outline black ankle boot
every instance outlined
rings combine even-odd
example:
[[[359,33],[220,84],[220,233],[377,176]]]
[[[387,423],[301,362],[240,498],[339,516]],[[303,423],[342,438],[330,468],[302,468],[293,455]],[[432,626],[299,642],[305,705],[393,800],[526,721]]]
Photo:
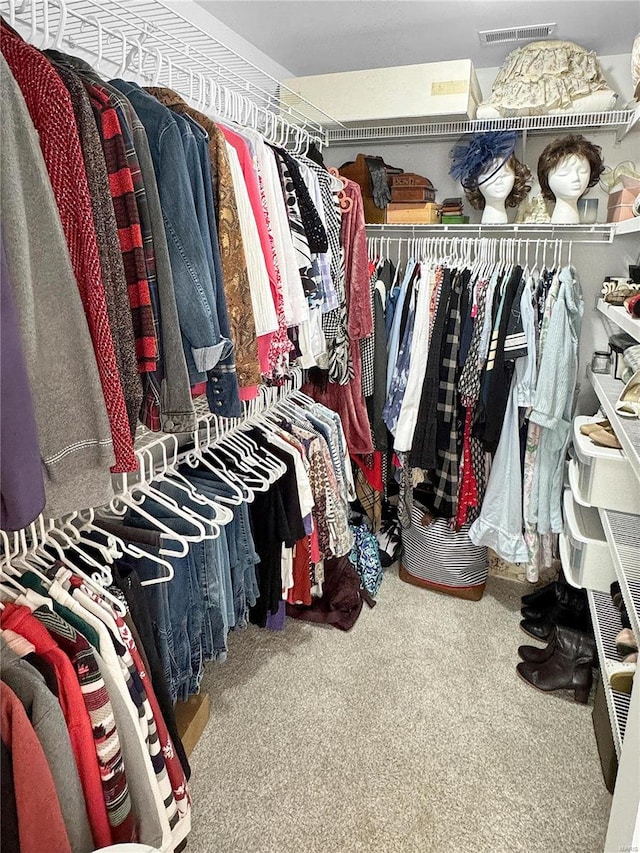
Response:
[[[592,633],[591,619],[586,595],[583,590],[578,591],[570,587],[564,589],[559,586],[556,593],[557,599],[555,605],[543,614],[531,608],[524,608],[522,612],[525,617],[520,624],[524,632],[537,639],[544,640],[549,639],[555,625],[576,629],[588,634]]]
[[[592,667],[595,661],[595,643],[592,637],[574,629],[558,627],[555,634],[556,645],[552,656],[542,663],[522,662],[517,665],[518,675],[533,687],[545,692],[549,692],[562,689],[573,690],[576,703],[587,704],[592,682]]]
[[[558,582],[554,581],[545,586],[521,597],[522,607],[531,606],[538,608],[546,606],[547,602],[551,604],[555,601],[555,589]]]
[[[588,601],[584,590],[574,588],[566,584],[556,582],[553,600],[547,598],[541,603],[530,604],[521,608],[521,614],[526,619],[536,621],[555,621],[553,614],[560,608],[567,610],[573,610],[577,612],[588,612]]]

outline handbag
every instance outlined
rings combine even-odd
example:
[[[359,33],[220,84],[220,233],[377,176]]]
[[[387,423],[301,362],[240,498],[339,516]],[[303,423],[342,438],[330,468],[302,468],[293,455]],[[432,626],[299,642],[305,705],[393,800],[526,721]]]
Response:
[[[470,523],[456,531],[450,527],[447,519],[437,518],[427,525],[422,523],[426,510],[414,501],[411,513],[411,522],[408,528],[402,530],[403,553],[399,570],[399,577],[407,583],[428,588],[461,598],[472,600],[481,600],[485,588],[488,572],[487,547],[474,545],[469,536]]]

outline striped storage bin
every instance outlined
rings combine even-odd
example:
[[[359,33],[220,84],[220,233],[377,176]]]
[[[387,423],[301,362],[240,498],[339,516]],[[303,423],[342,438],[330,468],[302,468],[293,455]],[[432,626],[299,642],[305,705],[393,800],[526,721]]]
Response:
[[[465,599],[479,600],[484,592],[488,571],[487,548],[474,545],[468,535],[470,524],[464,526],[457,532],[450,529],[445,519],[437,518],[428,526],[421,524],[425,509],[414,503],[411,514],[411,523],[408,529],[402,529],[403,552],[399,572],[400,578],[406,582]]]

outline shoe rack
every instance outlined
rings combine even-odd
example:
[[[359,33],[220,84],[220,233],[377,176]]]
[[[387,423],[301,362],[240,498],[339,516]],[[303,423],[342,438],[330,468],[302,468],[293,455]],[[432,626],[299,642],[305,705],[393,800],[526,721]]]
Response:
[[[604,687],[619,764],[608,829],[605,851],[640,850],[640,677],[636,676],[631,695],[612,690],[608,677],[611,667],[621,660],[615,645],[615,637],[622,628],[619,611],[614,606],[606,584],[585,584],[592,617]],[[633,631],[640,639],[640,516],[626,512],[597,508],[611,562],[622,593]],[[608,375],[590,372],[589,377],[604,413],[608,418],[622,447],[621,451],[636,478],[638,492],[640,492],[640,419],[621,418],[615,411],[615,404],[624,386],[622,382]],[[640,343],[640,322],[634,321],[624,310],[600,301],[598,310]],[[612,478],[608,496],[602,495],[605,506],[616,489],[616,480]],[[576,491],[576,482],[571,480],[571,489],[574,499],[580,504],[580,496]],[[591,501],[597,506],[597,497]]]

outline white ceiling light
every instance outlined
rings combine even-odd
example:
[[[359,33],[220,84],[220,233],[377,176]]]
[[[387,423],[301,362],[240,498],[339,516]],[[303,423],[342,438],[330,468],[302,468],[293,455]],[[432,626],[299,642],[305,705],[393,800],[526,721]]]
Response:
[[[478,33],[481,45],[487,46],[499,44],[542,39],[547,38],[555,29],[556,23],[532,25],[527,26],[479,31]]]

